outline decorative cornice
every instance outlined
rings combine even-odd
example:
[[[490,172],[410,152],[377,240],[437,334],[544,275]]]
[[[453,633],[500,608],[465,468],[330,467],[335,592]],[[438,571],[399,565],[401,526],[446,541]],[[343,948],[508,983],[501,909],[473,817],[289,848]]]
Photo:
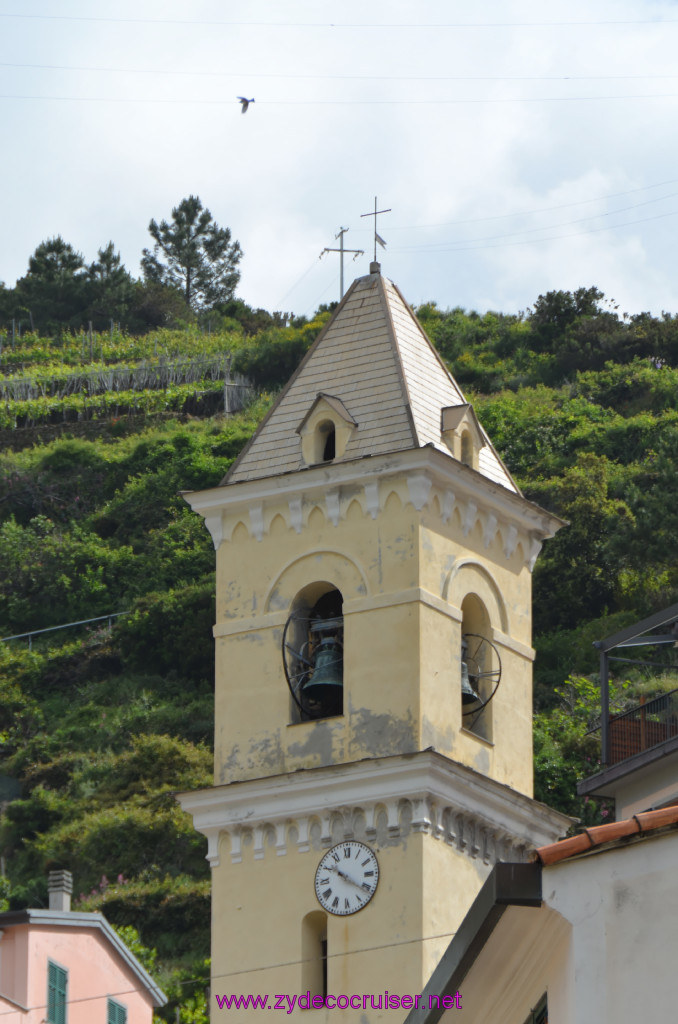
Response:
[[[249,514],[251,534],[259,541],[263,540],[264,530],[263,503],[260,502],[249,506]]]
[[[386,487],[405,475],[413,505],[419,509],[431,504],[434,495],[439,495],[445,521],[451,516],[455,503],[467,506],[470,502],[485,512],[495,514],[498,523],[544,539],[554,535],[563,524],[562,520],[476,471],[430,446],[390,454],[329,464],[255,480],[221,486],[203,491],[183,492],[183,496],[193,509],[212,523],[214,515],[222,511],[236,513],[264,503],[279,503],[301,495],[307,504],[323,506],[329,489],[337,493],[340,488],[362,491],[367,512],[371,515],[384,505],[374,505],[374,484]]]
[[[325,498],[325,503],[327,511],[327,515],[329,519],[334,526],[338,525],[340,517],[340,496],[338,490],[327,491]]]
[[[208,838],[208,859],[213,866],[219,865],[219,846],[223,836],[229,836],[232,864],[242,861],[243,843],[252,844],[255,859],[263,858],[273,847],[277,856],[285,855],[293,844],[301,854],[311,849],[313,833],[321,846],[330,846],[336,834],[345,839],[357,834],[374,841],[385,814],[384,842],[397,842],[410,832],[425,833],[487,863],[510,859],[524,859],[538,846],[555,840],[565,832],[573,820],[432,750],[413,755],[398,755],[247,781],[177,795],[182,808],[193,815],[195,828]]]
[[[413,452],[398,453],[388,459],[365,459],[333,467],[332,487],[328,490],[328,469],[312,470],[185,495],[193,508],[203,516],[217,550],[222,542],[230,540],[238,523],[242,523],[257,541],[263,540],[274,517],[281,513],[290,529],[300,534],[307,524],[312,510],[318,507],[335,528],[345,516],[352,501],[358,500],[365,516],[376,520],[383,512],[389,493],[397,493],[404,504],[410,504],[418,511],[437,509],[443,524],[448,524],[456,508],[464,538],[480,527],[484,548],[489,548],[498,536],[500,548],[508,561],[521,543],[524,564],[532,571],[543,540],[554,534],[561,524],[560,520],[453,460],[447,460],[434,449],[418,449]],[[450,464],[455,471],[454,490],[449,487]],[[414,468],[414,456],[426,465]]]

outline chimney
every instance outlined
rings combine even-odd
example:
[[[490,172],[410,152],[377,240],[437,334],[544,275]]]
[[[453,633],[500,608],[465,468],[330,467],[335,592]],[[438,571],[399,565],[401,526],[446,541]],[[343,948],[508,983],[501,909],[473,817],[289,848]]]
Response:
[[[69,871],[63,870],[49,872],[48,879],[49,909],[57,911],[70,912],[71,908],[71,896],[73,885],[72,875]]]

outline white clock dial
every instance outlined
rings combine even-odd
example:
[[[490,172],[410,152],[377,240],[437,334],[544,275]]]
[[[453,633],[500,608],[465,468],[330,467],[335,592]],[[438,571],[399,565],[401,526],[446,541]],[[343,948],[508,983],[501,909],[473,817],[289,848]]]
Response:
[[[379,876],[379,868],[375,853],[363,843],[351,840],[336,845],[323,856],[316,871],[315,880],[315,890],[318,901],[325,910],[336,915],[350,915],[362,909],[371,899],[376,889]]]

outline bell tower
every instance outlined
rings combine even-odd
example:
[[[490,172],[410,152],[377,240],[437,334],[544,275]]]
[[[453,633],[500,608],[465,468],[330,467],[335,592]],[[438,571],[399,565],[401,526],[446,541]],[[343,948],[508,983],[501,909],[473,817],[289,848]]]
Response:
[[[532,800],[531,570],[542,544],[562,522],[523,498],[470,407],[398,291],[373,262],[369,275],[356,280],[278,400],[219,487],[185,496],[209,527],[217,553],[215,787],[179,798],[207,839],[213,882],[212,994],[304,996],[314,1021],[398,1021],[421,989],[496,860],[517,860],[563,834],[570,820]],[[325,1005],[317,1001],[342,995],[354,1002]],[[309,1012],[297,1001],[289,1018]],[[266,1014],[250,1007],[242,1019]]]

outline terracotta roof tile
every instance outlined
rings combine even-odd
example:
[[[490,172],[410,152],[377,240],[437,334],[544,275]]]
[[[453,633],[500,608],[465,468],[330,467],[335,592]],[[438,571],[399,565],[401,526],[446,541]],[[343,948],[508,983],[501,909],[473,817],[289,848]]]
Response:
[[[623,840],[633,835],[643,835],[669,827],[678,827],[678,805],[653,811],[643,812],[623,820],[586,829],[578,835],[538,848],[533,855],[534,859],[546,866],[578,855],[598,847]]]

